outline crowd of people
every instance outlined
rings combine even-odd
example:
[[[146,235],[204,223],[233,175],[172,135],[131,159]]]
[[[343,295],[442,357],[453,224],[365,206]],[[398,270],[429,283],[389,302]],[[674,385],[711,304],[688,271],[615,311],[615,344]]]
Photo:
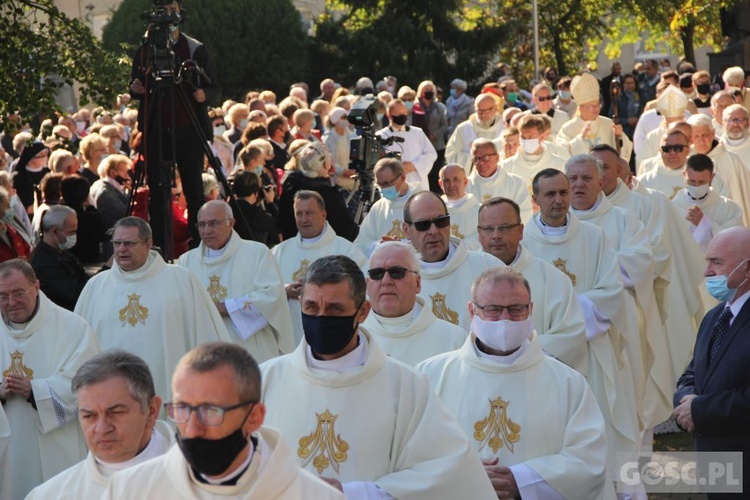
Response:
[[[588,71],[568,77],[549,67],[527,92],[508,75],[480,86],[475,97],[461,78],[450,81],[448,97],[434,81],[399,87],[396,78],[360,78],[350,89],[326,77],[317,90],[296,82],[285,97],[263,89],[215,107],[211,77],[189,89],[190,106],[206,117],[193,124],[181,110],[173,120],[151,120],[148,73],[136,56],[129,91],[113,106],[47,117],[32,134],[28,118],[17,112],[4,118],[0,176],[0,498],[319,498],[381,499],[396,498],[647,498],[643,483],[627,490],[618,480],[618,453],[651,453],[655,428],[695,432],[697,451],[748,451],[750,294],[750,84],[743,68],[727,67],[718,80],[684,62],[675,71],[649,59],[626,74],[617,62],[601,81]],[[366,177],[349,159],[361,128],[347,119],[367,104],[377,136],[389,140],[388,155],[370,166],[375,199],[360,224],[349,201]],[[174,50],[183,60],[188,53],[212,74],[203,45],[175,29]]]

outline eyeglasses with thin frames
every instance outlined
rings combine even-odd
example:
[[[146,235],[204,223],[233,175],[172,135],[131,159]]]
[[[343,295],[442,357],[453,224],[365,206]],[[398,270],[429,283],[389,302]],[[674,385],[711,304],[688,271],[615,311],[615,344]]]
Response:
[[[114,248],[118,248],[118,247],[122,246],[127,249],[131,249],[137,245],[146,241],[148,240],[137,240],[133,241],[123,240],[112,240],[112,244]]]
[[[32,284],[24,290],[7,293],[0,293],[0,304],[8,304],[12,298],[16,302],[21,299],[27,295],[31,289],[36,284]]]
[[[478,230],[486,234],[491,235],[495,233],[496,231],[503,235],[509,233],[513,229],[520,226],[522,223],[517,223],[513,224],[499,225],[485,226],[477,225]]]
[[[488,154],[480,156],[475,156],[474,160],[473,160],[475,164],[477,164],[481,162],[486,162],[491,160],[499,154],[495,153],[491,153],[493,154]]]
[[[409,221],[405,221],[406,224],[411,225],[419,232],[424,232],[428,230],[433,223],[438,229],[447,228],[450,224],[450,215],[444,215],[432,219],[420,220],[411,222]]]
[[[225,219],[219,220],[199,221],[195,226],[199,229],[203,229],[207,228],[212,229],[216,228],[230,220],[229,217]]]
[[[514,304],[506,306],[500,305],[489,305],[481,306],[475,302],[473,302],[474,307],[482,311],[487,318],[499,318],[502,314],[504,310],[507,310],[511,318],[522,319],[526,314],[531,304]]]

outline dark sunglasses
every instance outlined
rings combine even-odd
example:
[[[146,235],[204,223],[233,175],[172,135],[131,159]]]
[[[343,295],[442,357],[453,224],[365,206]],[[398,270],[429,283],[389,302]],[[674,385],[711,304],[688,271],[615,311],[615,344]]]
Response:
[[[422,232],[429,230],[429,229],[434,222],[436,228],[440,229],[448,227],[450,224],[450,215],[443,215],[445,216],[440,216],[433,219],[422,220],[411,222],[405,222],[411,226],[412,224],[417,231]]]
[[[538,102],[550,101],[554,100],[555,97],[553,95],[549,95],[551,96],[541,97],[541,96],[536,98]]]
[[[369,278],[377,281],[382,280],[386,273],[394,280],[400,280],[405,277],[407,272],[418,274],[418,272],[409,270],[405,268],[397,266],[386,268],[376,268],[370,269],[367,271]]]
[[[661,150],[665,153],[669,153],[673,151],[679,153],[683,151],[686,146],[682,145],[663,145],[665,146],[661,146]]]

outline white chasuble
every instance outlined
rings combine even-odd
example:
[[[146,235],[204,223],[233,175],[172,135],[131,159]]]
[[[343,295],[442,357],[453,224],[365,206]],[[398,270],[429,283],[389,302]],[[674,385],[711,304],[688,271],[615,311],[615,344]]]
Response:
[[[636,402],[631,378],[622,376],[620,371],[623,366],[622,352],[625,348],[625,340],[616,325],[627,324],[626,311],[620,306],[627,298],[623,286],[616,254],[607,240],[603,230],[589,223],[580,221],[574,214],[568,213],[567,232],[560,236],[546,236],[540,231],[537,214],[524,228],[524,247],[534,255],[544,259],[568,275],[576,293],[585,296],[613,325],[607,332],[589,339],[587,343],[589,354],[588,380],[607,424],[607,438],[610,450],[610,463],[614,464],[617,452],[635,451],[639,440]]]
[[[303,240],[298,232],[294,237],[283,242],[271,249],[271,253],[276,260],[284,284],[296,283],[303,279],[309,266],[316,260],[322,257],[332,255],[344,255],[354,260],[359,267],[365,269],[367,259],[360,249],[351,242],[337,235],[327,221],[322,234],[315,240]],[[295,347],[303,336],[301,317],[301,307],[299,299],[288,299],[287,303],[291,318]]]
[[[71,379],[82,364],[101,350],[90,326],[78,316],[54,304],[40,290],[37,311],[29,323],[19,330],[0,320],[0,372],[4,378],[11,374],[23,375],[30,379],[36,409],[19,395],[13,395],[3,405],[11,430],[8,449],[8,464],[12,473],[13,493],[9,498],[22,499],[33,488],[83,459],[86,453],[86,447],[77,420],[76,404],[71,391]]]
[[[522,244],[516,259],[509,267],[523,274],[531,287],[531,299],[533,303],[532,320],[538,336],[537,340],[545,351],[585,375],[588,373],[588,359],[586,347],[585,322],[582,310],[568,276],[548,262],[533,256]]]
[[[478,232],[477,228],[478,222],[478,214],[481,203],[476,196],[467,192],[465,201],[457,205],[453,205],[443,194],[441,197],[446,203],[451,220],[451,236],[452,236],[464,241],[470,250],[481,250],[481,246],[478,239]]]
[[[259,439],[250,464],[234,485],[215,485],[198,482],[178,446],[173,446],[167,453],[148,462],[119,472],[112,476],[110,483],[102,499],[121,500],[166,499],[195,500],[214,500],[219,498],[255,500],[345,500],[344,494],[305,471],[300,469],[282,436],[274,429],[263,427],[254,435]]]
[[[127,272],[122,270],[115,261],[111,270],[96,275],[86,285],[76,305],[75,311],[90,323],[104,349],[120,348],[140,356],[148,365],[154,379],[156,394],[166,401],[171,400],[171,378],[177,363],[184,354],[199,344],[218,341],[233,342],[221,318],[202,283],[188,270],[180,266],[167,264],[158,253],[152,250],[146,263],[138,270]]]
[[[539,155],[532,155],[525,153],[520,147],[517,154],[503,161],[500,165],[500,169],[523,178],[530,195],[532,191],[532,182],[535,175],[540,171],[547,168],[553,168],[564,172],[564,168],[566,160],[555,154],[550,144],[545,142],[543,145],[543,152]]]
[[[684,188],[685,184],[685,178],[683,174],[684,167],[676,169],[671,169],[665,166],[660,157],[653,168],[637,177],[641,185],[646,188],[655,190],[660,192],[672,200],[680,190]],[[730,192],[721,178],[717,174],[712,183],[713,188],[723,196],[730,196]]]
[[[432,356],[457,349],[462,345],[466,337],[466,332],[457,326],[446,321],[437,319],[430,308],[424,306],[424,299],[417,297],[418,314],[404,327],[394,325],[389,322],[389,318],[384,318],[371,311],[363,324],[386,355],[390,356],[410,366],[414,366],[418,363]],[[413,315],[413,311],[409,315]]]
[[[508,198],[516,202],[520,208],[521,221],[525,223],[531,216],[533,212],[531,201],[530,193],[526,185],[526,181],[520,176],[506,172],[502,168],[498,168],[495,174],[487,178],[481,177],[476,170],[470,174],[468,178],[467,193],[473,194],[477,199],[480,204],[494,197],[503,197]]]
[[[257,331],[241,329],[236,326],[232,313],[223,319],[227,331],[232,333],[233,341],[246,349],[258,363],[292,351],[295,345],[293,336],[291,320],[286,304],[286,295],[277,263],[267,247],[260,243],[241,239],[233,230],[224,252],[218,257],[210,257],[204,244],[182,255],[179,260],[180,265],[190,270],[203,285],[213,302],[224,302],[234,300],[243,303],[243,309],[256,309],[262,316],[266,323]]]
[[[714,163],[714,172],[728,188],[732,200],[739,205],[742,211],[742,218],[744,227],[750,227],[750,165],[750,159],[746,160],[747,164],[743,163],[740,157],[736,154],[728,150],[724,142],[719,142],[708,154]],[[728,198],[730,197],[723,193],[717,193],[722,194]]]
[[[456,421],[449,415],[423,375],[404,364],[386,356],[364,327],[359,327],[366,349],[364,365],[341,372],[310,368],[307,358],[308,343],[302,341],[293,353],[265,362],[261,367],[263,384],[262,392],[267,411],[265,424],[279,429],[297,457],[298,463],[306,470],[320,476],[335,478],[342,482],[358,481],[371,482],[395,498],[403,500],[437,498],[492,499],[496,496],[478,457]]]
[[[470,251],[463,242],[455,238],[451,238],[450,243],[454,249],[453,254],[449,253],[443,265],[439,267],[420,261],[421,290],[418,296],[424,300],[426,307],[431,308],[434,315],[438,318],[454,324],[468,332],[470,321],[467,305],[470,300],[470,290],[473,283],[485,270],[498,267],[505,267],[504,263],[492,255],[487,253]]]
[[[504,129],[504,123],[501,117],[497,116],[489,127],[482,127],[479,123],[476,114],[472,114],[469,119],[457,125],[453,133],[447,142],[445,154],[446,160],[446,164],[455,163],[459,164],[463,166],[467,175],[472,171],[473,165],[471,159],[471,145],[474,140],[478,138],[485,138],[493,141],[499,138],[501,133]]]
[[[520,356],[508,364],[480,357],[476,351],[474,335],[470,335],[460,350],[433,357],[418,365],[417,369],[425,373],[449,412],[454,415],[482,459],[491,460],[497,457],[500,464],[511,467],[524,464],[532,469],[563,498],[590,499],[603,498],[608,455],[604,420],[592,392],[583,376],[566,365],[544,355],[534,336],[526,343]]]
[[[597,116],[597,118],[590,122],[590,135],[585,138],[581,138],[580,134],[586,123],[579,115],[564,124],[557,136],[556,142],[562,146],[567,147],[571,155],[582,154],[588,154],[593,147],[602,144],[606,144],[618,150],[613,128],[614,122],[609,118],[602,116]],[[619,149],[621,157],[629,161],[633,150],[633,144],[624,132],[620,137],[622,144]]]
[[[719,195],[711,188],[703,200],[694,200],[684,188],[672,201],[679,214],[683,215],[684,223],[689,229],[695,240],[705,253],[707,251],[708,245],[715,235],[721,231],[729,228],[743,226],[743,215],[742,210],[736,202]],[[703,213],[701,220],[697,225],[686,219],[687,214],[689,209],[695,206],[699,207]]]
[[[650,429],[668,418],[672,411],[671,397],[676,382],[673,378],[666,335],[654,294],[654,260],[649,238],[643,226],[631,212],[613,206],[604,194],[600,193],[595,207],[587,211],[571,210],[579,219],[593,224],[603,229],[610,243],[614,247],[630,300],[622,302],[622,307],[627,309],[628,323],[615,325],[627,338],[626,350],[630,366],[629,372],[633,379],[641,424],[644,429]]]
[[[34,489],[25,500],[99,500],[104,493],[109,483],[110,478],[116,471],[98,462],[90,451],[84,460],[62,472],[48,481]],[[174,432],[165,421],[158,420],[153,431],[152,439],[144,450],[140,454],[128,461],[129,467],[137,465],[157,456],[162,455],[174,444]],[[158,434],[158,439],[153,438]]]
[[[403,209],[408,199],[415,193],[422,190],[414,183],[409,188],[405,194],[393,201],[382,198],[375,202],[360,225],[359,233],[354,243],[365,256],[369,257],[375,245],[380,242],[383,237],[387,237],[400,240],[407,238],[402,226],[403,220]]]

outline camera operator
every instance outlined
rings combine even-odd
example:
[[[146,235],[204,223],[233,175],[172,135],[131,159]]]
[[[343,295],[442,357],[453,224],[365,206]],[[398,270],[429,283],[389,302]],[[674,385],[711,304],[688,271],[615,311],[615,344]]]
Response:
[[[180,32],[179,24],[185,20],[185,10],[182,0],[176,0],[170,3],[164,0],[152,0],[153,10],[146,38],[152,38],[152,32],[165,28],[153,19],[168,19],[169,43],[174,59],[170,76],[166,75],[161,86],[154,70],[162,77],[163,69],[159,67],[163,60],[155,61],[165,49],[169,58],[169,48],[155,47],[146,40],[134,57],[130,87],[131,95],[140,101],[138,121],[140,131],[144,133],[148,184],[150,192],[149,207],[150,223],[154,236],[154,244],[166,250],[165,211],[170,200],[165,200],[165,184],[172,181],[168,167],[174,162],[178,166],[188,210],[188,225],[192,239],[192,246],[197,246],[199,239],[196,223],[198,211],[204,201],[201,176],[203,165],[204,151],[197,127],[203,131],[206,138],[212,138],[213,130],[207,111],[217,83],[205,46],[200,42]],[[192,68],[199,68],[178,81],[174,80],[183,62],[193,60]],[[197,125],[193,125],[186,103],[178,94],[178,86],[182,87],[197,120]],[[158,110],[150,108],[157,106],[157,96],[162,90],[161,109],[161,121],[157,120]],[[159,146],[161,140],[161,160],[159,164]],[[158,33],[154,33],[153,39],[158,39]],[[173,140],[175,148],[172,152]]]

